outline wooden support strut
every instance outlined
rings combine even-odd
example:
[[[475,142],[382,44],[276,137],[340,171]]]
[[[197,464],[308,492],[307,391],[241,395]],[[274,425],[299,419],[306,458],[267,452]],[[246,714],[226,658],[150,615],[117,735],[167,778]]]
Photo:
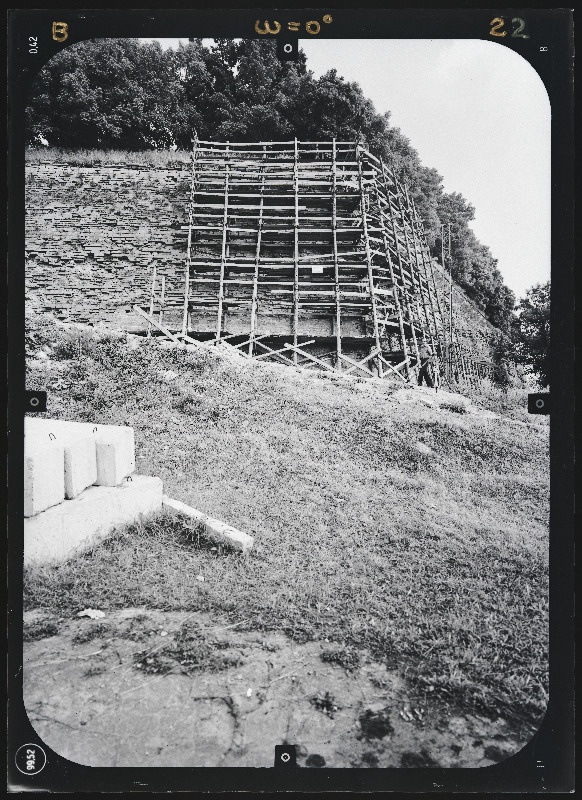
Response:
[[[347,375],[356,369],[360,369],[373,377],[375,377],[372,371],[366,367],[362,366],[371,359],[377,357],[382,353],[381,348],[376,348],[367,356],[358,362],[356,362],[344,354],[341,355],[342,360],[350,364],[350,368],[344,371],[343,374]]]
[[[257,360],[265,358],[285,352],[287,350],[291,348],[287,345],[282,348],[274,350],[265,346],[268,351],[264,353],[253,357]],[[305,346],[309,344],[312,344],[317,340],[313,339],[301,344]],[[293,363],[290,360],[289,363]]]

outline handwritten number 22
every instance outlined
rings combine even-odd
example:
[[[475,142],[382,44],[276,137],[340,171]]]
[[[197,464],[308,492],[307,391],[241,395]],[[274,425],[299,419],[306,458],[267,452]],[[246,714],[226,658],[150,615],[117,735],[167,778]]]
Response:
[[[528,33],[524,33],[525,27],[525,21],[521,18],[516,17],[511,20],[512,24],[514,27],[511,33],[511,38],[523,38],[525,39],[530,38]],[[490,35],[498,37],[505,37],[508,32],[502,29],[505,24],[505,19],[497,17],[490,21],[491,30],[490,31]]]

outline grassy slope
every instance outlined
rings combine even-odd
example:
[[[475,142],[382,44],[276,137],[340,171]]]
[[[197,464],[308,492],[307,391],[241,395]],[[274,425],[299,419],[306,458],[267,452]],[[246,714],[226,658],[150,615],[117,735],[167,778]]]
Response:
[[[493,712],[505,710],[532,724],[544,710],[546,677],[547,599],[548,430],[545,418],[531,418],[529,423],[431,409],[418,402],[399,403],[389,397],[397,387],[366,382],[349,382],[300,373],[275,365],[261,366],[207,352],[168,350],[153,341],[133,349],[111,336],[78,335],[39,317],[30,329],[29,350],[50,343],[52,361],[29,360],[27,387],[46,386],[48,376],[61,378],[50,394],[50,416],[131,425],[135,428],[139,472],[162,476],[166,493],[254,535],[257,547],[249,559],[214,552],[169,518],[124,531],[83,558],[57,567],[29,569],[26,576],[26,605],[74,612],[87,606],[106,608],[140,605],[166,609],[212,609],[262,628],[282,629],[300,639],[325,638],[347,650],[367,646],[387,663],[404,668],[419,690]]]

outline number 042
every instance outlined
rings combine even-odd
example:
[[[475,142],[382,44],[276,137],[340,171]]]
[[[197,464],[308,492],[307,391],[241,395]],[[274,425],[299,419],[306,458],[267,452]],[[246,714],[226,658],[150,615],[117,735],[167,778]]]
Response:
[[[30,36],[28,40],[29,48],[29,53],[33,54],[37,54],[38,52],[38,37],[32,36]]]

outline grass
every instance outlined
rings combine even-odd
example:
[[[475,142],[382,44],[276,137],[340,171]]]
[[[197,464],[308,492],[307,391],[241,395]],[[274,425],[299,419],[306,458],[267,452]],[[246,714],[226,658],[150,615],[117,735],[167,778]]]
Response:
[[[134,606],[165,610],[210,611],[253,630],[281,630],[299,641],[328,640],[330,653],[359,654],[365,647],[392,668],[401,668],[419,695],[437,697],[453,705],[509,716],[534,727],[545,710],[547,679],[548,424],[546,418],[491,418],[391,399],[396,386],[331,379],[321,373],[303,374],[273,364],[261,366],[220,356],[218,352],[166,349],[153,339],[131,349],[121,335],[57,326],[50,317],[37,316],[28,323],[28,355],[49,350],[50,359],[27,358],[27,388],[49,387],[49,416],[134,426],[136,435],[138,472],[161,476],[166,493],[255,536],[255,548],[249,557],[212,549],[197,530],[166,514],[122,529],[84,556],[57,566],[31,567],[25,573],[25,606],[71,615],[88,606],[106,610]],[[524,396],[486,396],[480,401],[499,413],[501,402],[518,417]],[[196,654],[184,658],[194,669]]]
[[[72,166],[87,167],[109,165],[132,166],[140,166],[152,168],[175,168],[184,165],[188,166],[190,162],[190,152],[178,150],[174,152],[167,150],[130,151],[124,150],[71,150],[53,147],[27,147],[26,152],[26,165],[39,164],[66,164]]]

